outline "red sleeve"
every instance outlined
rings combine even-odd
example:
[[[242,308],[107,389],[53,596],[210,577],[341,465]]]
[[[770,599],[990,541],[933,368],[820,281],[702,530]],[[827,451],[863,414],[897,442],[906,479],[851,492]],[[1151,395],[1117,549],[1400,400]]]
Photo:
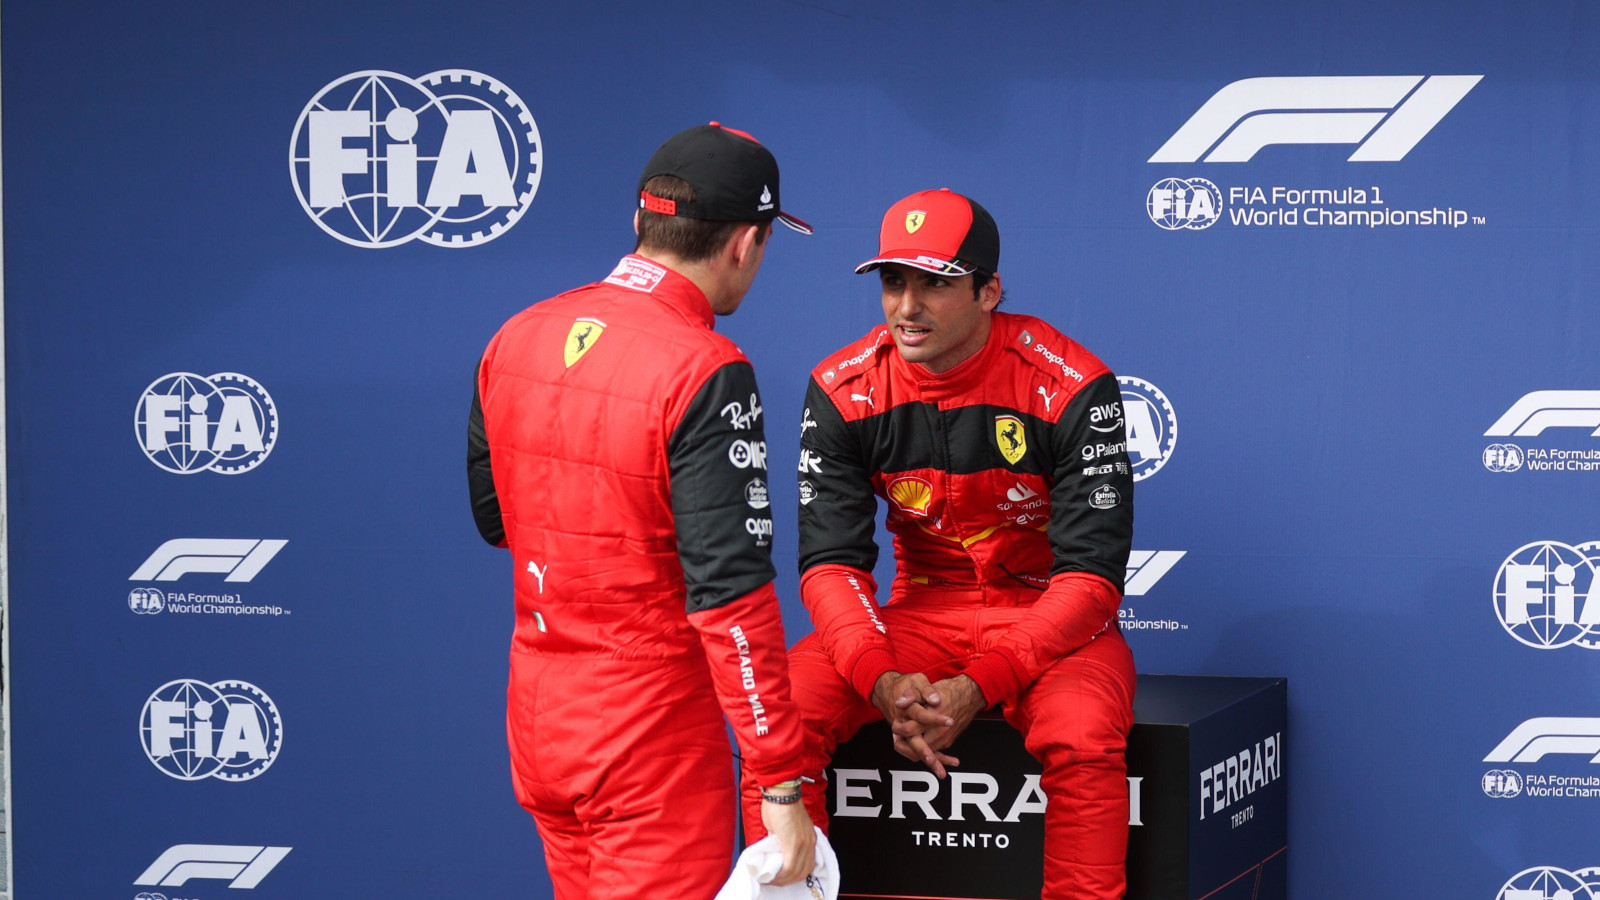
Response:
[[[803,733],[798,707],[792,699],[787,668],[787,652],[779,602],[770,582],[723,605],[688,614],[688,618],[700,634],[720,704],[733,729],[744,759],[763,786],[803,776],[801,761]]]
[[[993,648],[968,666],[965,673],[975,681],[989,705],[1003,702],[1031,684],[1051,663],[1081,647],[1115,625],[1122,597],[1121,590],[1100,576],[1084,572],[1066,572],[1054,576],[1046,590],[1025,614],[1002,635]]]
[[[848,681],[861,696],[870,700],[874,686],[885,672],[899,668],[875,601],[876,584],[869,574],[853,567],[839,564],[822,564],[808,569],[801,578],[801,597],[813,621],[818,637],[840,675]]]

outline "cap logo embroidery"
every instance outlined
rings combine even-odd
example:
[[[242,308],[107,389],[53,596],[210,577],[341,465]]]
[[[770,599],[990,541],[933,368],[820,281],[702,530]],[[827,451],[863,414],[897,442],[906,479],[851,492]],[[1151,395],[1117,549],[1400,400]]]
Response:
[[[927,215],[925,211],[917,210],[907,212],[905,220],[905,227],[908,234],[914,234],[921,228],[925,221]]]
[[[773,198],[768,186],[764,184],[763,190],[759,198],[760,204],[757,211],[763,211],[772,208],[772,202]]]

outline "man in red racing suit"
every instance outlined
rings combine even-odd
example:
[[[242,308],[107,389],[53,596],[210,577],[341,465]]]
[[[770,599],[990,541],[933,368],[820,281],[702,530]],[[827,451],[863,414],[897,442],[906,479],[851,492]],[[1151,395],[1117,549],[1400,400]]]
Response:
[[[814,831],[795,800],[802,771],[800,722],[786,676],[784,632],[772,577],[763,411],[751,366],[733,342],[713,331],[713,316],[736,310],[759,267],[774,217],[810,231],[779,210],[777,164],[753,137],[714,124],[682,132],[660,147],[640,181],[639,247],[605,279],[527,308],[500,328],[481,359],[469,425],[469,480],[475,517],[485,539],[512,552],[516,611],[508,691],[507,729],[516,798],[535,817],[557,899],[652,897],[710,899],[729,873],[736,815],[733,762],[722,717],[731,721],[746,764],[767,798],[756,815],[780,837],[786,857],[779,884],[803,878],[812,868]]]
[[[977,712],[997,704],[1045,769],[1041,784],[1046,796],[1044,891],[1045,898],[1122,898],[1129,811],[1124,754],[1135,683],[1133,660],[1116,622],[1133,521],[1133,487],[1117,379],[1100,360],[1038,318],[999,312],[998,231],[982,206],[949,191],[926,191],[895,204],[883,220],[880,254],[857,271],[880,271],[887,324],[828,358],[815,369],[806,396],[799,467],[801,592],[817,629],[790,652],[790,675],[806,728],[806,768],[820,772],[839,743],[879,716],[891,720],[898,751],[943,774],[958,758],[945,752]],[[875,498],[886,501],[897,567],[886,606],[876,606]],[[807,785],[803,797],[816,823],[828,820],[822,787]]]

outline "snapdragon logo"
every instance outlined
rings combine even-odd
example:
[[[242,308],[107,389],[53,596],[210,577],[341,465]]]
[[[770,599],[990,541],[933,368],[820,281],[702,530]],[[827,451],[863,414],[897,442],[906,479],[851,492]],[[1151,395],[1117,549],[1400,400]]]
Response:
[[[1571,871],[1551,866],[1537,866],[1520,872],[1507,881],[1496,896],[1496,900],[1600,900],[1600,867],[1589,867]]]
[[[1481,79],[1482,75],[1257,77],[1234,82],[1217,91],[1147,160],[1151,163],[1198,163],[1247,162],[1263,147],[1276,144],[1360,144],[1348,159],[1352,162],[1392,162],[1402,160]]]
[[[194,781],[209,778],[238,782],[256,778],[268,769],[282,750],[283,723],[276,705],[263,690],[244,681],[228,680],[211,683],[190,679],[178,679],[161,686],[146,700],[140,721],[140,736],[147,758],[164,773],[179,780]]]
[[[542,177],[542,140],[529,108],[509,87],[480,72],[448,68],[415,78],[389,71],[369,70],[352,73],[327,84],[308,102],[295,125],[290,146],[290,170],[295,192],[305,212],[324,232],[345,243],[364,248],[393,247],[416,239],[440,247],[467,247],[492,241],[518,222],[533,199]]]
[[[1518,439],[1492,442],[1483,450],[1482,461],[1488,471],[1499,473],[1517,472],[1525,469],[1530,472],[1579,472],[1600,473],[1600,447],[1594,439],[1600,437],[1600,390],[1542,390],[1528,393],[1521,397],[1484,432],[1485,437]]]
[[[1573,545],[1552,541],[1538,541],[1519,548],[1499,567],[1494,584],[1493,597],[1495,612],[1508,634],[1525,645],[1539,649],[1556,649],[1571,646],[1600,650],[1600,597],[1595,597],[1597,566],[1600,562],[1600,541]]]
[[[180,371],[159,377],[144,390],[135,406],[135,435],[144,454],[158,467],[175,474],[193,474],[204,471],[233,475],[248,472],[261,464],[273,450],[279,435],[278,413],[272,397],[260,383],[247,376],[229,371],[207,376]]]
[[[1130,376],[1119,376],[1127,436],[1127,450],[1133,465],[1133,478],[1136,482],[1151,477],[1166,464],[1174,452],[1178,434],[1176,414],[1171,401],[1157,386],[1143,379]]]
[[[183,844],[169,847],[133,883],[138,886],[178,887],[197,879],[227,880],[229,889],[254,889],[292,851],[290,847],[195,844]],[[140,897],[160,895],[139,894]]]

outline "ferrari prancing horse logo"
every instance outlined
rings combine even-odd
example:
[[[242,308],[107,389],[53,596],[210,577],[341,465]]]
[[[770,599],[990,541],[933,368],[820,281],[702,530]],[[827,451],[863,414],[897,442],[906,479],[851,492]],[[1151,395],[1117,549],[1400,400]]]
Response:
[[[564,352],[565,365],[569,368],[585,355],[596,343],[606,327],[603,322],[590,318],[579,318],[573,324],[567,337]]]
[[[926,211],[915,210],[907,213],[905,219],[905,227],[908,234],[917,232],[924,223],[926,216]]]
[[[1014,465],[1025,455],[1027,448],[1024,424],[1015,416],[997,416],[995,422],[995,433],[999,450],[1008,463]]]

